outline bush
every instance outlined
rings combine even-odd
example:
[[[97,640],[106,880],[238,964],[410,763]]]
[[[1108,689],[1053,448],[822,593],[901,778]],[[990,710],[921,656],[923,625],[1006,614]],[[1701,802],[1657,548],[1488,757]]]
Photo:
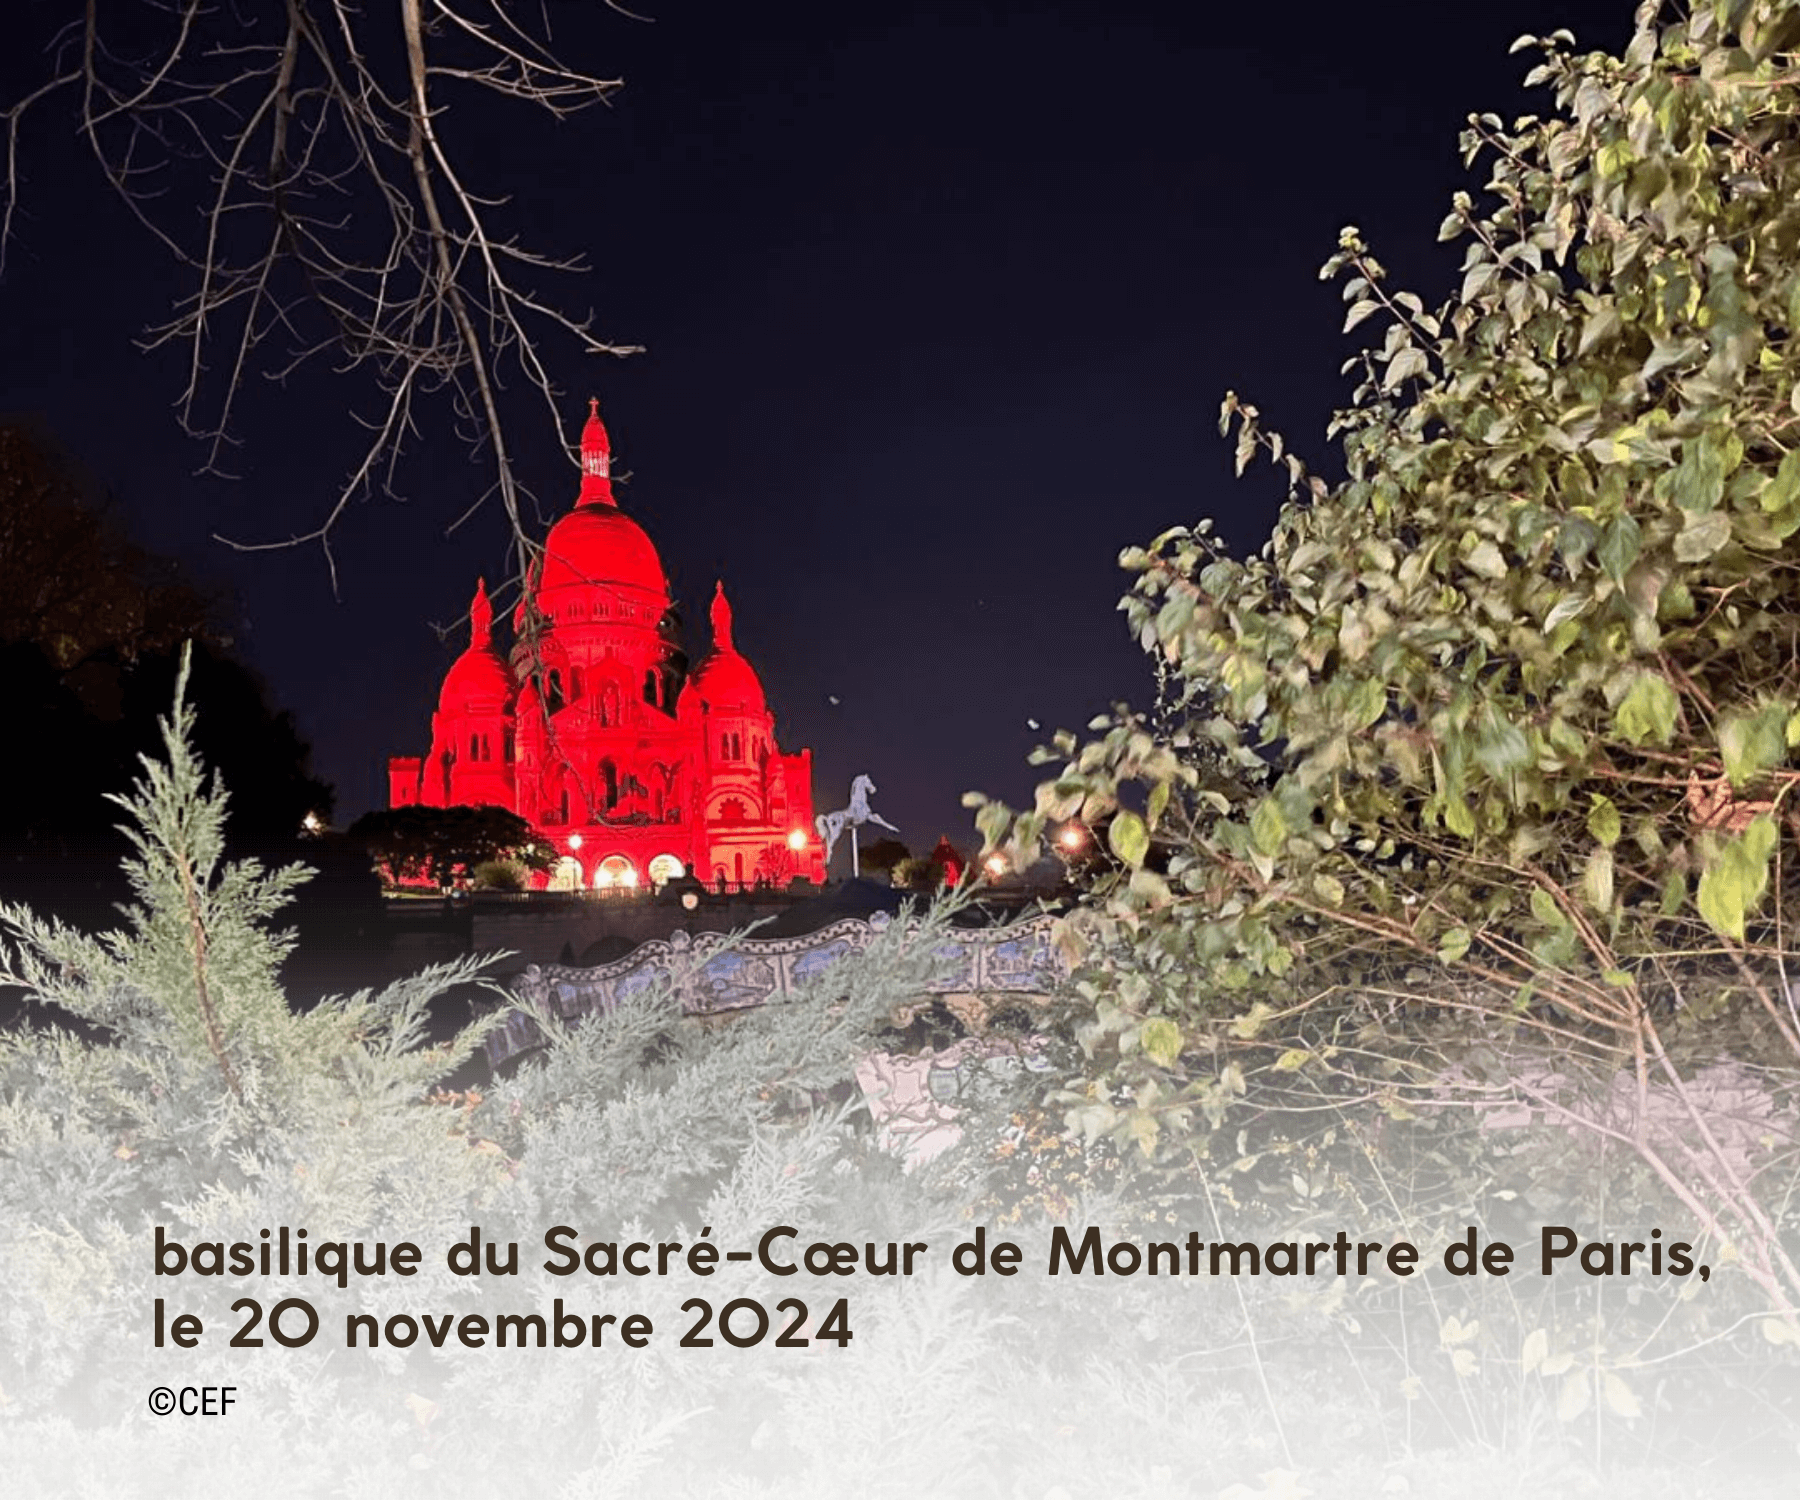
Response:
[[[519,892],[528,889],[528,873],[524,866],[516,861],[504,860],[488,860],[476,865],[471,874],[471,884],[474,889],[506,892]]]

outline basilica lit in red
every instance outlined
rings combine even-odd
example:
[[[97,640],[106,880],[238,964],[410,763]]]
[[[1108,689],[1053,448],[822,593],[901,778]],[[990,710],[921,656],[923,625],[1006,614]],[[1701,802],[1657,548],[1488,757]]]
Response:
[[[814,831],[810,751],[783,752],[758,675],[733,642],[732,612],[721,583],[711,603],[712,649],[691,671],[681,644],[666,574],[648,534],[620,509],[612,491],[608,435],[592,401],[581,444],[582,482],[574,507],[553,526],[529,582],[529,602],[515,610],[510,653],[495,645],[490,601],[479,582],[471,608],[471,642],[444,678],[426,757],[395,757],[388,762],[391,805],[499,805],[523,816],[563,857],[549,883],[562,887],[643,888],[686,874],[734,888],[824,877],[823,849]]]

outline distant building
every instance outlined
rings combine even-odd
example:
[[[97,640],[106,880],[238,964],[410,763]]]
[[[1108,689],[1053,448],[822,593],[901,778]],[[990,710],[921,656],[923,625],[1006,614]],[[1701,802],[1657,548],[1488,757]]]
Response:
[[[720,583],[711,602],[712,649],[691,672],[680,642],[666,575],[648,534],[619,508],[612,491],[608,435],[592,402],[582,437],[582,483],[574,508],[554,525],[528,583],[530,602],[514,611],[512,650],[504,655],[493,640],[492,607],[480,582],[471,605],[471,643],[444,677],[428,755],[389,760],[390,805],[499,805],[520,813],[564,856],[548,883],[561,887],[643,887],[687,874],[733,887],[824,879],[823,849],[814,830],[810,751],[783,752],[758,675],[733,642],[731,608]]]

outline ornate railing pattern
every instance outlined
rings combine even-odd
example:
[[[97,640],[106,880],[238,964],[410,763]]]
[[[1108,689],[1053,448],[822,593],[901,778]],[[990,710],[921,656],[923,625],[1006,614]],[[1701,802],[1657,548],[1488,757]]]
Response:
[[[531,1012],[567,1021],[606,1011],[649,988],[665,985],[685,1015],[720,1014],[790,998],[817,973],[869,944],[892,920],[879,912],[868,919],[846,918],[805,936],[765,939],[676,932],[666,939],[647,942],[622,959],[592,969],[549,964],[528,966],[514,987],[523,1008],[512,1010],[485,1040],[490,1063],[495,1066],[543,1044],[543,1031]],[[1041,916],[1003,927],[947,930],[939,951],[943,961],[941,976],[927,987],[932,996],[1039,995],[1050,993],[1067,971],[1050,938],[1052,918]]]

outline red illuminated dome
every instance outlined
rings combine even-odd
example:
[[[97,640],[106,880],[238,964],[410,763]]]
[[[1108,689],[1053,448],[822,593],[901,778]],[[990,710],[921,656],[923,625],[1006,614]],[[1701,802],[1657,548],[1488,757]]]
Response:
[[[551,529],[537,586],[541,591],[598,585],[626,585],[668,597],[667,579],[655,547],[641,527],[617,508],[610,483],[610,442],[598,414],[596,401],[590,401],[590,415],[582,433],[582,487],[575,508]]]
[[[439,711],[446,714],[488,711],[498,713],[507,710],[513,696],[514,682],[509,668],[493,649],[491,641],[492,608],[485,591],[484,581],[478,581],[477,591],[470,608],[471,626],[471,644],[454,663],[447,674],[440,693]]]
[[[580,507],[563,518],[550,531],[538,586],[541,591],[573,586],[625,585],[667,595],[667,581],[656,549],[642,528],[608,502],[604,507]]]
[[[714,649],[702,662],[690,680],[693,690],[708,709],[762,713],[766,707],[764,691],[755,670],[735,648],[731,636],[732,616],[721,581],[717,586],[711,608]]]

